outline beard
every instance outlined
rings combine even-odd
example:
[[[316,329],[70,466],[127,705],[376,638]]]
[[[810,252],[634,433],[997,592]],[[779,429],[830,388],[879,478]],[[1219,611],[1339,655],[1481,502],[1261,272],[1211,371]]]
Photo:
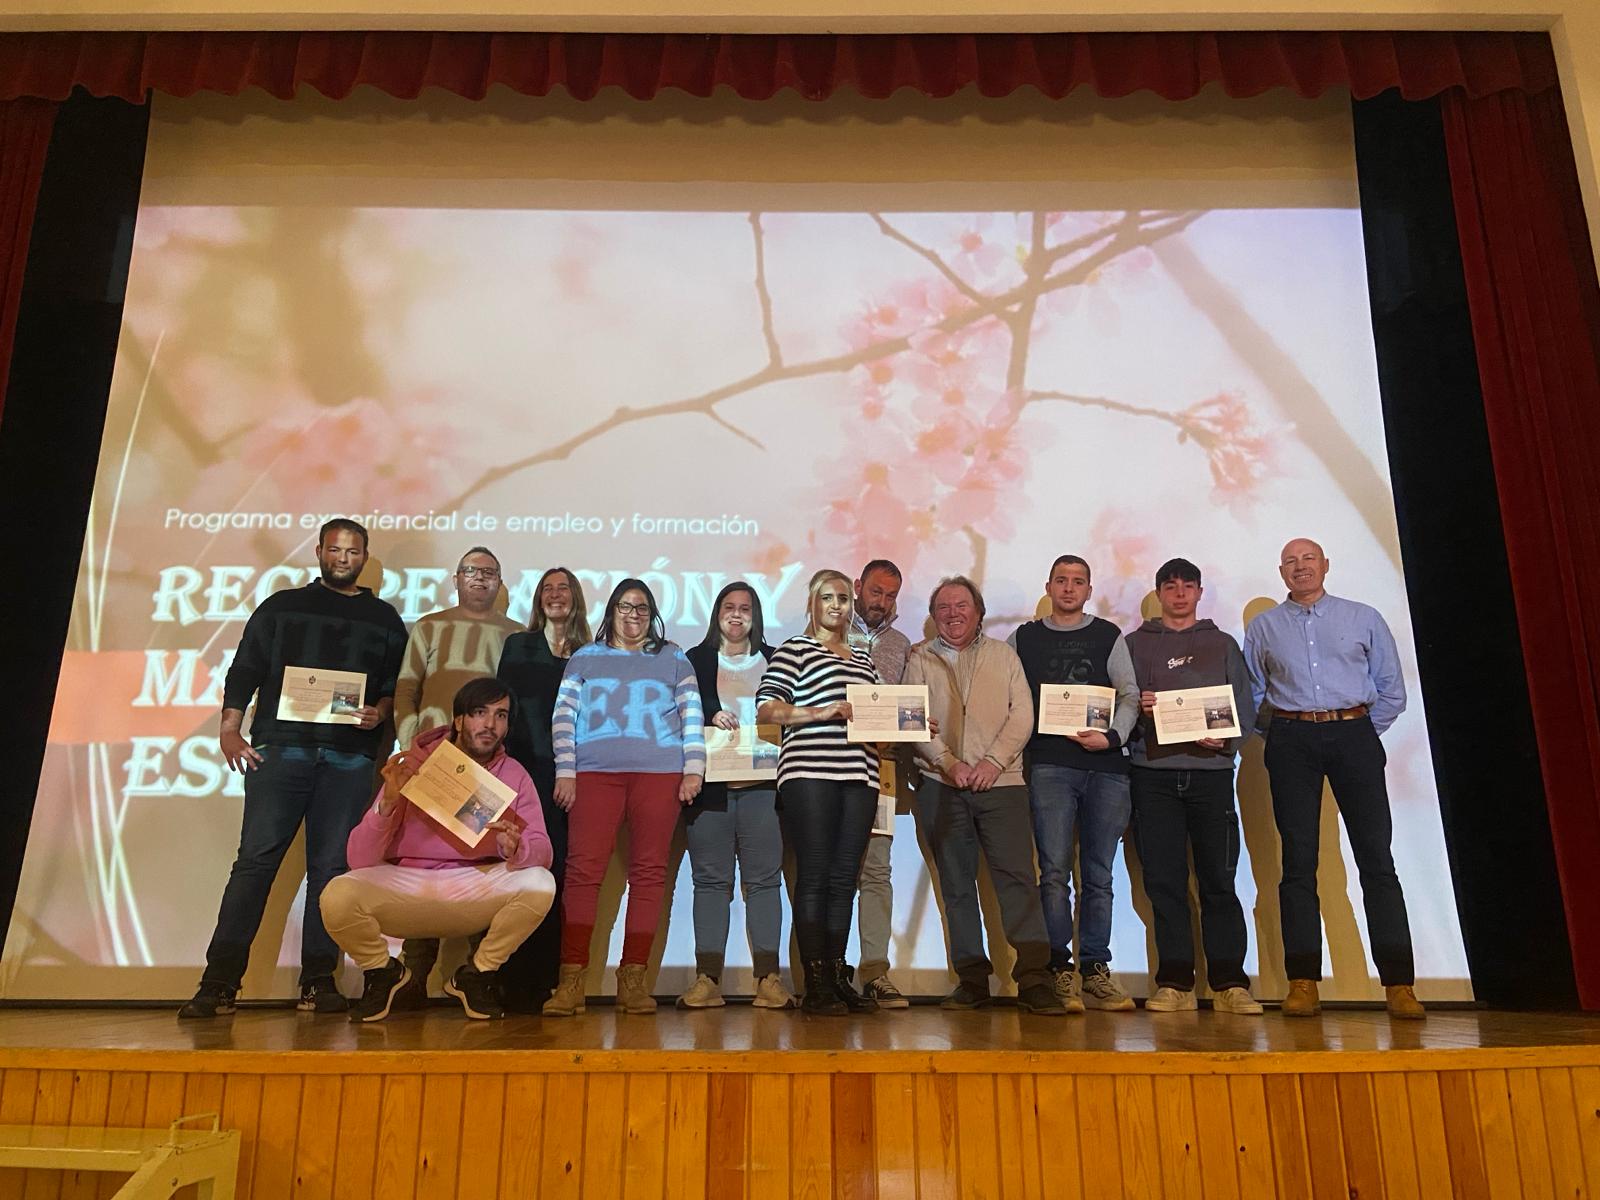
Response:
[[[340,587],[348,587],[360,576],[361,568],[338,568],[323,563],[320,567],[322,581],[327,584]]]

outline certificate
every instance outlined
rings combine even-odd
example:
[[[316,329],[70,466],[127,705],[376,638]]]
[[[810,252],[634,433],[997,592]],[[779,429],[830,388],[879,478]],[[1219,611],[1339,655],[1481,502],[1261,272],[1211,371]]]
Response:
[[[281,720],[331,724],[360,724],[360,717],[357,711],[364,706],[365,673],[285,666],[276,718]]]
[[[894,796],[879,793],[877,805],[871,835],[892,837],[894,833],[895,810],[896,808]]]
[[[847,685],[846,699],[852,705],[853,714],[847,725],[846,740],[862,742],[927,742],[931,737],[928,726],[928,690],[926,685],[865,685]]]
[[[1204,738],[1228,738],[1240,736],[1235,698],[1231,685],[1224,684],[1212,687],[1156,692],[1153,715],[1157,742],[1162,745],[1194,741]]]
[[[900,797],[909,769],[894,752],[879,755],[879,782],[877,810],[871,833],[876,836],[894,836],[894,816],[898,810]]]
[[[1115,706],[1115,692],[1113,688],[1086,684],[1041,684],[1039,689],[1037,732],[1044,734],[1069,735],[1087,731],[1109,732]]]
[[[516,792],[448,741],[441,741],[418,772],[400,791],[403,796],[450,834],[468,846],[475,847],[482,839],[488,825],[497,820],[515,800]]]
[[[776,780],[781,727],[774,724],[741,723],[736,731],[728,731],[711,724],[705,726],[707,765],[705,780],[709,782],[739,782]]]

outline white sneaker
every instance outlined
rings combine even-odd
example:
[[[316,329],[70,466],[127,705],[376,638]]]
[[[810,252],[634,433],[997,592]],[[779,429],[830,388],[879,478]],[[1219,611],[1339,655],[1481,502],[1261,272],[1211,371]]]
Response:
[[[1082,1014],[1085,1010],[1085,1003],[1083,998],[1078,974],[1072,969],[1052,971],[1054,991],[1068,1014]]]
[[[1087,964],[1081,974],[1081,985],[1084,1004],[1093,1009],[1104,1011],[1133,1011],[1136,1007],[1133,999],[1113,977],[1105,963],[1092,962]]]
[[[1198,1006],[1194,990],[1181,990],[1170,987],[1162,986],[1145,1002],[1145,1011],[1150,1012],[1159,1012],[1164,1013],[1196,1010]]]
[[[1231,987],[1214,994],[1212,1000],[1212,1011],[1244,1015],[1262,1015],[1263,1007],[1245,987]]]
[[[692,986],[676,1000],[676,1006],[681,1009],[699,1009],[721,1007],[726,1004],[722,996],[719,982],[702,973],[698,975]]]
[[[792,994],[784,987],[778,974],[774,973],[758,979],[755,996],[752,1002],[754,1008],[787,1009],[795,1007],[795,1000]]]

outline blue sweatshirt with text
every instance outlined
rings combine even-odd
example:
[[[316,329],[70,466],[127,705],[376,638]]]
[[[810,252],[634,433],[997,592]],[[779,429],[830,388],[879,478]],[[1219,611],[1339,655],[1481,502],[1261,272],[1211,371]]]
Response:
[[[705,774],[703,714],[695,673],[682,649],[668,640],[654,652],[624,650],[594,643],[578,649],[567,662],[551,718],[557,778],[573,777],[580,772],[687,774]]]

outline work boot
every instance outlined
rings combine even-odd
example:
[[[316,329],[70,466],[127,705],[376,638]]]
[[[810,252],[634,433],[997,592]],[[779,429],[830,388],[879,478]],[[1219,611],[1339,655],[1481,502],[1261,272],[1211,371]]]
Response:
[[[842,957],[833,964],[834,991],[851,1013],[878,1012],[878,1004],[876,1000],[857,991],[852,984],[852,972]]]
[[[617,1006],[625,1013],[637,1015],[653,1015],[657,1010],[657,1004],[645,984],[646,964],[623,964],[618,967],[616,973],[617,992],[616,997]]]
[[[583,1014],[585,1010],[586,990],[586,965],[562,963],[559,968],[559,981],[549,1000],[543,1005],[542,1014],[546,1016],[564,1017]]]
[[[805,967],[805,989],[801,1004],[802,1012],[818,1015],[846,1015],[850,1010],[837,993],[835,982],[837,969],[835,964],[820,960],[806,962]]]
[[[1426,1015],[1424,1007],[1416,997],[1412,986],[1407,985],[1386,986],[1386,1006],[1390,1017],[1405,1019],[1423,1019]]]
[[[1317,980],[1289,980],[1289,993],[1282,1003],[1280,1010],[1281,1014],[1288,1017],[1311,1017],[1319,1015],[1321,1011]]]

